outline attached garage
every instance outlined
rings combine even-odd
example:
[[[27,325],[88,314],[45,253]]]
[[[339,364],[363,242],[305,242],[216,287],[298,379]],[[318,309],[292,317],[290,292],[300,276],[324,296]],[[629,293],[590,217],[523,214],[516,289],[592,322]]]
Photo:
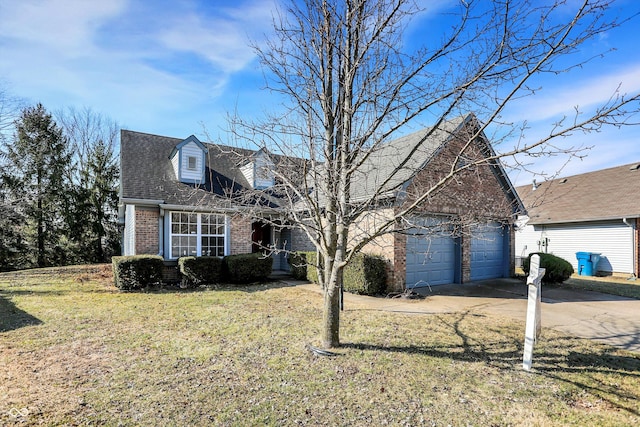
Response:
[[[493,223],[483,226],[478,226],[473,229],[471,235],[470,260],[470,277],[472,281],[505,277],[508,273],[505,269],[505,265],[509,265],[507,255],[509,253],[508,234],[502,226],[498,223]]]
[[[426,228],[417,228],[411,229],[407,237],[406,250],[406,287],[409,288],[448,284],[457,282],[460,262],[459,251],[459,245],[450,227],[442,220],[431,218],[422,220]]]

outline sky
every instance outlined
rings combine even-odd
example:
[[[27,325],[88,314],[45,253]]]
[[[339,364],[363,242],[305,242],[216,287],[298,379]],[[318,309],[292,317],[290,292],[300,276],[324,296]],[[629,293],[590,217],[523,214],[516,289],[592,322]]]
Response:
[[[114,120],[126,129],[180,138],[194,134],[201,137],[205,129],[210,136],[224,140],[227,114],[237,113],[246,118],[258,118],[273,107],[273,98],[264,88],[264,75],[249,42],[260,44],[271,31],[274,0],[119,0],[97,1],[75,0],[0,0],[0,83],[5,90],[31,104],[41,102],[50,112],[72,107],[78,109],[87,107]],[[584,44],[584,57],[615,49],[569,74],[544,76],[537,81],[542,89],[533,96],[516,102],[503,113],[504,120],[527,121],[526,142],[548,133],[548,125],[564,115],[571,115],[576,106],[587,109],[607,100],[619,87],[620,93],[640,93],[640,55],[637,50],[640,19],[636,17],[624,25]],[[565,156],[540,159],[523,159],[534,171],[565,176],[640,161],[640,125],[611,129],[588,135],[577,134],[558,143],[563,147],[584,147],[583,157],[569,159]],[[429,7],[407,31],[408,43],[423,40],[423,28],[445,25],[454,0],[439,0],[426,3]],[[640,4],[634,0],[619,0],[608,14],[612,16],[629,16],[640,12]],[[534,176],[520,168],[506,168],[515,185],[527,184]],[[568,0],[569,6],[575,6],[577,0]],[[506,166],[514,165],[510,159],[505,159]]]

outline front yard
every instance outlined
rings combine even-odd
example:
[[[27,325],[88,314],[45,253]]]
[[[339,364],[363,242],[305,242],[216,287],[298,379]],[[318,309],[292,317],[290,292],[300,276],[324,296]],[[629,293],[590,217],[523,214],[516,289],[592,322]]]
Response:
[[[162,290],[148,293],[121,293],[113,286],[109,266],[0,274],[0,424],[93,425],[394,425],[463,426],[518,425],[640,425],[640,355],[619,350],[545,330],[534,352],[534,373],[521,370],[523,324],[509,319],[471,312],[443,315],[413,315],[377,312],[351,304],[343,314],[342,346],[337,357],[318,357],[306,349],[320,334],[322,295],[275,283],[219,290],[177,291]]]

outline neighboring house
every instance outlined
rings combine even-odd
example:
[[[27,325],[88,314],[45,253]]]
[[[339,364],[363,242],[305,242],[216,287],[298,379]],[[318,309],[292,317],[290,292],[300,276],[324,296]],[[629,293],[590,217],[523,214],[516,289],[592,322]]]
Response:
[[[453,162],[468,168],[443,188],[426,199],[412,216],[416,222],[439,227],[435,234],[397,224],[394,232],[381,236],[363,248],[364,252],[382,254],[389,262],[389,286],[396,288],[442,284],[509,276],[513,270],[514,248],[513,221],[522,206],[500,163],[494,160],[482,165],[471,165],[475,160],[496,154],[482,134],[461,155],[457,157],[470,132],[475,130],[475,119],[470,115],[447,123],[427,137],[428,128],[389,143],[365,161],[362,179],[357,179],[352,188],[352,199],[367,198],[380,187],[378,203],[367,212],[352,230],[354,238],[373,224],[406,207],[448,172]],[[273,156],[264,151],[239,150],[215,144],[201,143],[194,135],[184,140],[123,130],[121,136],[121,182],[120,217],[124,225],[123,250],[124,255],[159,254],[169,263],[184,255],[224,255],[253,252],[267,245],[288,250],[314,250],[309,241],[301,231],[282,222],[281,226],[273,226],[273,213],[278,211],[277,199],[266,197],[265,213],[271,215],[270,221],[260,221],[259,212],[253,211],[254,219],[248,219],[240,202],[234,202],[244,189],[267,189],[274,184]],[[393,180],[387,179],[399,160],[418,147]],[[274,269],[287,269],[286,253],[274,256]]]
[[[569,261],[577,271],[576,252],[590,252],[602,254],[595,268],[600,274],[619,274],[637,277],[639,272],[640,214],[640,162],[625,165],[530,185],[517,187],[518,193],[525,204],[528,214],[517,219],[516,256],[524,257],[533,252],[543,252],[552,253]]]

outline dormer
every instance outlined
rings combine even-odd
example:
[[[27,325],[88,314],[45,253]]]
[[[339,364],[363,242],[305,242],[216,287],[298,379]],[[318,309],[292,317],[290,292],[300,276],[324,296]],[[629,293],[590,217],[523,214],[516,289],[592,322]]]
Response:
[[[174,147],[169,157],[172,163],[176,177],[180,182],[187,183],[204,183],[205,173],[206,154],[208,150],[203,143],[198,140],[193,134],[186,139]]]
[[[254,189],[264,189],[274,185],[274,164],[271,160],[268,153],[265,149],[261,149],[254,154],[249,162],[240,168],[241,171],[251,187]]]

